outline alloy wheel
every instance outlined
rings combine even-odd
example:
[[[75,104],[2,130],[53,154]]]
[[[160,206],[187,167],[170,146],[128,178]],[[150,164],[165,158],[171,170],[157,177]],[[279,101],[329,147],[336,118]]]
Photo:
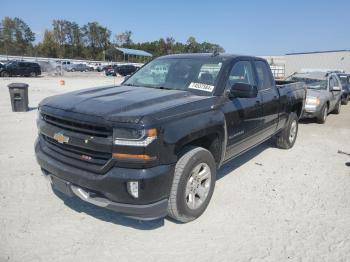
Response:
[[[188,208],[195,210],[199,208],[205,201],[208,195],[210,189],[211,181],[211,176],[212,178],[210,167],[205,163],[201,163],[196,166],[192,170],[186,185],[185,198]]]

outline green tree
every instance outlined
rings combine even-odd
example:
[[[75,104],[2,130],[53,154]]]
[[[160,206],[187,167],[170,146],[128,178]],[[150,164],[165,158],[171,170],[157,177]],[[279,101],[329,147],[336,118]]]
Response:
[[[192,37],[189,37],[186,43],[187,44],[186,49],[188,53],[196,53],[200,52],[200,44],[196,41],[195,37],[191,36]]]
[[[83,42],[83,35],[81,31],[81,29],[77,23],[75,22],[66,21],[65,30],[66,37],[65,42],[65,57],[82,57],[83,55],[83,47],[84,49]]]
[[[39,54],[46,57],[50,57],[54,58],[58,57],[59,47],[55,39],[54,33],[52,31],[46,30],[44,34],[44,37],[42,43],[40,43],[37,47]]]
[[[5,17],[1,22],[0,27],[1,28],[0,33],[0,52],[8,54],[17,55],[21,55],[30,54],[33,47],[32,43],[34,42],[35,38],[35,34],[31,30],[29,26],[21,19],[16,17],[13,19],[9,17]]]
[[[221,53],[225,51],[222,47],[216,44],[213,44],[208,42],[204,42],[199,44],[200,50],[200,52],[204,53],[208,53],[217,52]]]
[[[82,31],[84,39],[86,46],[85,52],[88,58],[95,59],[104,59],[103,55],[105,51],[110,45],[110,41],[111,31],[107,29],[108,28],[102,26],[97,22],[92,22],[87,24],[82,27]]]
[[[130,47],[133,43],[133,42],[131,38],[132,34],[132,31],[126,31],[122,33],[116,35],[116,44],[119,46]]]
[[[53,34],[54,39],[58,46],[58,55],[61,59],[62,58],[66,55],[65,51],[67,36],[69,32],[69,30],[70,22],[66,20],[53,20],[52,24],[53,28],[52,32]]]

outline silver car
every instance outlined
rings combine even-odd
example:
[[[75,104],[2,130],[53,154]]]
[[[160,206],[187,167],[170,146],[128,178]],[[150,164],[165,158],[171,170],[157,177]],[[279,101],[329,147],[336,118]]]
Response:
[[[290,77],[292,81],[301,81],[305,82],[307,89],[307,94],[305,108],[303,118],[316,118],[319,123],[325,123],[328,114],[332,112],[339,115],[341,104],[342,86],[339,78],[336,73],[313,72],[311,73],[297,73]]]

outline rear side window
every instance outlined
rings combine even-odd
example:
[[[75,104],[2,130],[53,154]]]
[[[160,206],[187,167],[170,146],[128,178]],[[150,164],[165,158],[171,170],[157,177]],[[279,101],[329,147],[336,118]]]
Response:
[[[270,71],[266,63],[262,61],[255,61],[255,65],[257,73],[258,80],[259,82],[258,86],[259,90],[262,90],[271,88],[273,85],[273,80],[271,76]]]
[[[231,86],[236,83],[241,83],[248,84],[253,86],[257,85],[256,84],[254,76],[253,69],[251,62],[247,61],[240,61],[236,63],[235,63],[230,73],[229,78],[229,86]]]

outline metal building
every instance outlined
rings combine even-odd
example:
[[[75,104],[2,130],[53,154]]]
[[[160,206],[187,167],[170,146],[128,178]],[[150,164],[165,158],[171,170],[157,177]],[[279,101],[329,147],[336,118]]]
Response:
[[[343,70],[346,72],[350,72],[350,50],[335,50],[333,51],[308,52],[302,53],[290,53],[283,56],[263,56],[269,63],[273,71],[274,67],[275,69],[278,64],[279,72],[277,75],[274,71],[275,78],[281,78],[281,71],[284,64],[284,76],[286,77],[294,73],[294,72],[313,71],[321,69],[322,70]]]

